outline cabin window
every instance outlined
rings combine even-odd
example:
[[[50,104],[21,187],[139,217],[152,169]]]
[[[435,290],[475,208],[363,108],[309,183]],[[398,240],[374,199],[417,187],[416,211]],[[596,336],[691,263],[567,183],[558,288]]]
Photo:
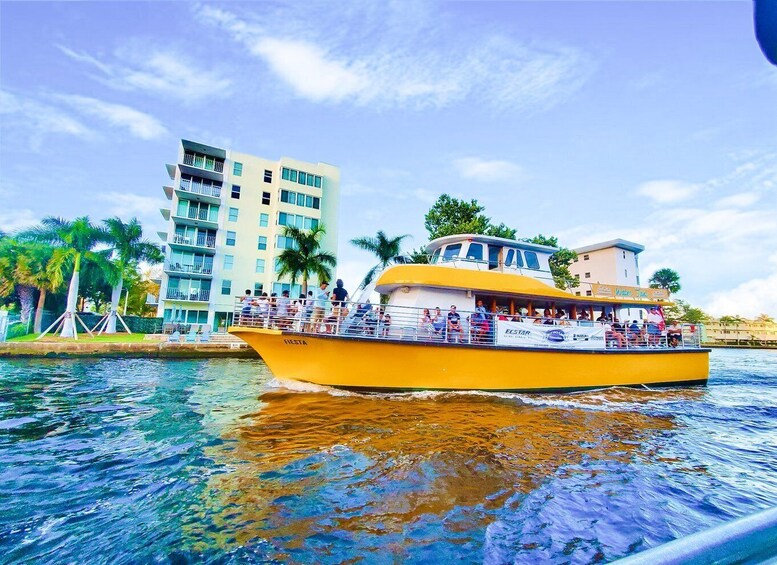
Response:
[[[538,258],[536,253],[531,251],[525,251],[524,254],[525,254],[526,262],[528,268],[536,270],[540,269]]]
[[[489,245],[489,269],[491,270],[495,269],[499,267],[499,259],[502,248],[501,246],[497,246]]]
[[[447,246],[443,254],[443,261],[449,261],[458,258],[462,245],[460,244],[453,244]]]
[[[516,266],[516,267],[521,268],[524,266],[523,258],[520,250],[516,250],[515,262]]]
[[[441,252],[441,248],[437,248],[433,253],[433,254],[431,258],[431,263],[434,264],[438,262],[440,253]]]
[[[505,266],[511,266],[515,255],[515,251],[511,249],[507,251],[507,253],[505,261]]]
[[[473,260],[482,261],[483,257],[483,249],[482,244],[476,243],[471,243],[468,250],[467,255],[467,259]]]

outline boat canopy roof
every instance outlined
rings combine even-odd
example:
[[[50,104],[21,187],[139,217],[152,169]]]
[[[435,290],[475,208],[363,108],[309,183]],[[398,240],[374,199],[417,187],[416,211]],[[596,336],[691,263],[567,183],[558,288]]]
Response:
[[[578,296],[566,291],[550,286],[535,278],[518,274],[464,269],[452,269],[446,266],[418,264],[393,266],[382,272],[376,283],[375,290],[383,294],[389,294],[400,287],[418,287],[467,290],[472,292],[496,294],[547,300],[563,301],[567,303],[590,304],[634,305],[643,307],[653,304],[669,304],[669,300],[620,297]]]
[[[545,254],[550,255],[558,251],[558,248],[517,240],[478,234],[455,234],[434,239],[426,246],[425,250],[427,254],[431,254],[437,249],[449,243],[466,242],[475,242],[520,249],[529,250]]]

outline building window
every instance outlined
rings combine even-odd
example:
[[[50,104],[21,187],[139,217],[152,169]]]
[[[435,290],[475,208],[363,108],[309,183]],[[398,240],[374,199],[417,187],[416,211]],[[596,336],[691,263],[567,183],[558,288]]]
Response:
[[[580,291],[576,291],[575,294],[577,296],[581,296],[581,292]]]
[[[243,164],[238,162],[234,162],[233,167],[233,175],[236,176],[242,176]]]
[[[255,283],[254,288],[254,296],[260,296],[263,291],[263,283]]]
[[[300,296],[302,291],[301,285],[297,284],[282,283],[278,282],[274,282],[272,288],[272,292],[280,295],[285,291],[289,291],[291,296],[294,297]]]
[[[267,183],[271,183],[272,181],[272,171],[270,170],[264,170],[264,182]]]
[[[231,193],[231,197],[235,199],[239,199],[240,197],[240,186],[236,185],[232,185]]]
[[[235,246],[236,242],[236,232],[232,231],[227,231],[226,240],[226,245],[229,246]]]
[[[308,186],[318,188],[322,188],[322,177],[308,173],[283,167],[282,170],[282,179]]]
[[[231,280],[224,280],[222,281],[221,294],[224,295],[230,295],[231,293]]]
[[[259,236],[258,241],[258,249],[261,250],[266,250],[267,248],[267,237],[265,236]]]
[[[259,224],[260,227],[268,227],[269,223],[269,215],[265,213],[261,213],[260,215]]]
[[[229,207],[228,221],[235,222],[237,221],[238,217],[238,210],[237,208]]]
[[[587,261],[590,258],[589,255],[585,255],[584,254],[583,259]]]
[[[319,224],[319,220],[315,218],[312,218],[300,215],[290,214],[281,211],[278,216],[278,224],[282,226],[293,226],[302,229],[308,230],[317,228]]]
[[[255,272],[258,273],[264,273],[265,269],[265,260],[263,259],[256,259]]]
[[[574,259],[574,262],[578,262],[579,260],[580,259],[576,256]]]
[[[262,205],[270,205],[271,197],[271,196],[270,192],[263,192],[262,195]]]
[[[580,280],[580,276],[579,274],[575,274],[574,276],[576,280]]]
[[[584,278],[588,278],[587,279],[591,277],[591,273],[590,272],[586,272],[584,275]]]
[[[234,256],[232,255],[225,255],[224,258],[223,270],[230,270],[233,268],[234,260]]]
[[[281,269],[282,267],[281,262],[279,257],[275,257],[274,260],[274,270],[277,274]]]
[[[276,247],[280,249],[296,249],[296,244],[292,237],[287,237],[279,235],[278,234],[276,242]]]
[[[298,175],[298,183],[304,185],[306,184],[306,173],[304,172],[299,172]]]
[[[592,296],[592,290],[587,290],[586,292],[586,296]]]

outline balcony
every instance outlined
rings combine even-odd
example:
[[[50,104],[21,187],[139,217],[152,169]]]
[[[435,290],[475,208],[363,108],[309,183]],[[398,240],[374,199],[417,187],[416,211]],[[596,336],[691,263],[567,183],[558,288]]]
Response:
[[[212,278],[212,266],[183,264],[166,261],[164,264],[164,271],[169,274],[178,275],[183,274],[190,275],[195,278],[205,278],[209,279]]]
[[[216,158],[197,153],[186,152],[183,157],[182,161],[178,166],[182,173],[218,181],[223,180],[223,174],[224,160],[216,160]]]
[[[176,289],[167,289],[166,296],[167,300],[185,301],[192,302],[208,302],[209,300],[210,290],[194,290],[184,291]]]
[[[176,191],[176,193],[180,199],[195,201],[218,205],[221,201],[222,186],[202,183],[182,178]]]
[[[207,210],[192,208],[187,211],[185,215],[174,214],[172,217],[176,224],[207,229],[218,229],[218,222],[216,221],[209,220],[209,211]]]
[[[188,237],[176,234],[169,243],[171,248],[186,251],[198,250],[210,254],[215,254],[216,240],[216,236],[209,236],[199,235],[195,237]]]

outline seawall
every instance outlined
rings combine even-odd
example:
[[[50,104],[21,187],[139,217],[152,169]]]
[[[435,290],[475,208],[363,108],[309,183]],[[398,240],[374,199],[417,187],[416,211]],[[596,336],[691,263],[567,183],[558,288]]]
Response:
[[[0,357],[53,357],[57,358],[82,357],[140,357],[163,358],[253,358],[258,359],[259,355],[251,348],[242,344],[222,343],[207,344],[191,343],[174,343],[151,341],[128,343],[44,342],[20,342],[0,343]]]

